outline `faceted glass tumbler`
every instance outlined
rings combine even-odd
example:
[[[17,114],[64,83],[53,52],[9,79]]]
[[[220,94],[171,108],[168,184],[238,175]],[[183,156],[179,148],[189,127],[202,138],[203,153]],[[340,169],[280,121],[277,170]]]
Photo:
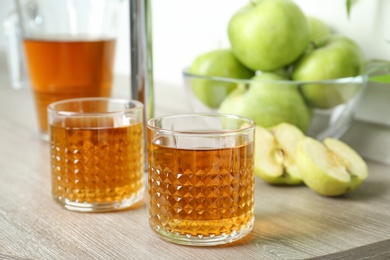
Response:
[[[143,198],[144,188],[144,149],[143,104],[137,101],[106,98],[83,98],[60,101],[50,104],[48,108],[49,120],[49,130],[51,158],[52,193],[55,201],[67,209],[77,211],[90,212],[109,211],[123,209],[129,207]]]
[[[149,222],[152,229],[164,239],[175,243],[196,246],[206,246],[229,243],[243,237],[251,231],[254,221],[254,174],[253,170],[254,142],[254,122],[247,118],[223,114],[186,114],[152,118],[148,123],[148,166]]]

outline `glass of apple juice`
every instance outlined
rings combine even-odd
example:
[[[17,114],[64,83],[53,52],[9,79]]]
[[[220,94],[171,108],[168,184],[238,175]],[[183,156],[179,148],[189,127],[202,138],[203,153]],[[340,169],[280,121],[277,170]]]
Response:
[[[252,230],[254,219],[254,131],[255,125],[251,119],[234,115],[222,114],[209,114],[195,113],[193,114],[171,115],[153,118],[149,120],[147,126],[148,148],[148,167],[149,223],[152,229],[164,239],[174,243],[195,246],[208,246],[228,243],[242,238]]]
[[[69,210],[85,212],[97,212],[118,210],[130,207],[143,198],[144,188],[144,145],[143,104],[135,100],[118,99],[99,97],[101,98],[79,98],[53,102],[48,107],[49,137],[51,157],[52,194],[56,202]]]

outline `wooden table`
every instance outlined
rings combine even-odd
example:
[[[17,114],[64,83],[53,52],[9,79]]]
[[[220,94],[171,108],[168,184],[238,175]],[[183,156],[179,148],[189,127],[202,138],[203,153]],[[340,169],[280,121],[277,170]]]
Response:
[[[65,210],[55,203],[51,197],[49,158],[49,144],[39,139],[33,100],[29,89],[13,90],[8,87],[4,75],[0,76],[0,121],[0,259],[197,259],[304,259],[316,257],[323,259],[357,259],[367,256],[377,256],[373,259],[390,259],[390,166],[368,158],[369,177],[358,190],[340,198],[329,198],[320,196],[304,186],[294,187],[278,187],[267,185],[258,178],[256,183],[255,214],[256,218],[253,231],[245,238],[230,245],[211,247],[192,247],[176,245],[163,241],[148,228],[147,199],[127,211],[107,213],[76,213]],[[186,103],[182,91],[169,92],[168,87],[156,85],[156,106],[157,114],[183,112]],[[355,122],[352,128],[343,138],[363,151],[376,151],[362,141],[369,133],[358,132],[362,129],[375,128],[363,122]],[[388,134],[389,139],[384,140],[383,145],[390,140],[390,130],[386,128],[383,132]],[[387,149],[379,145],[377,151]],[[121,92],[128,86],[121,86]],[[375,154],[368,155],[375,159]]]

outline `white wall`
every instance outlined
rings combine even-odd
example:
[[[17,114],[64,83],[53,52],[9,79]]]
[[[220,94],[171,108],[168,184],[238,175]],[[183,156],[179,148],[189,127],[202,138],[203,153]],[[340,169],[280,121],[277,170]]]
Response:
[[[0,0],[0,29],[1,27],[0,34],[0,50],[4,50],[5,48],[5,38],[2,29],[3,24],[2,24],[6,16],[10,11],[13,7],[13,0]]]

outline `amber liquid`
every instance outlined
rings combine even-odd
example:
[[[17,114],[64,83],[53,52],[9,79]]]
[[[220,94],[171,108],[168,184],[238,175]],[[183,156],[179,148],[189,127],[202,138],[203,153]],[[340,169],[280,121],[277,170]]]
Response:
[[[109,97],[111,93],[113,64],[116,44],[114,39],[86,40],[76,40],[72,41],[52,40],[25,39],[24,43],[29,73],[34,93],[40,128],[43,132],[47,132],[48,127],[47,114],[47,106],[52,102],[69,98],[88,97]]]
[[[55,199],[62,203],[87,203],[97,205],[101,205],[119,202],[142,196],[144,171],[143,160],[143,138],[142,123],[137,123],[129,126],[113,127],[113,121],[108,118],[100,118],[95,120],[83,121],[83,119],[64,121],[50,126],[51,138],[51,154],[52,192]],[[80,129],[80,123],[84,124]]]
[[[150,201],[149,208],[149,216],[152,229],[183,236],[212,237],[230,234],[234,231],[238,232],[248,227],[253,222],[254,190],[253,159],[253,142],[246,145],[223,149],[211,149],[193,150],[177,149],[151,144],[149,148],[149,185],[148,189]]]

